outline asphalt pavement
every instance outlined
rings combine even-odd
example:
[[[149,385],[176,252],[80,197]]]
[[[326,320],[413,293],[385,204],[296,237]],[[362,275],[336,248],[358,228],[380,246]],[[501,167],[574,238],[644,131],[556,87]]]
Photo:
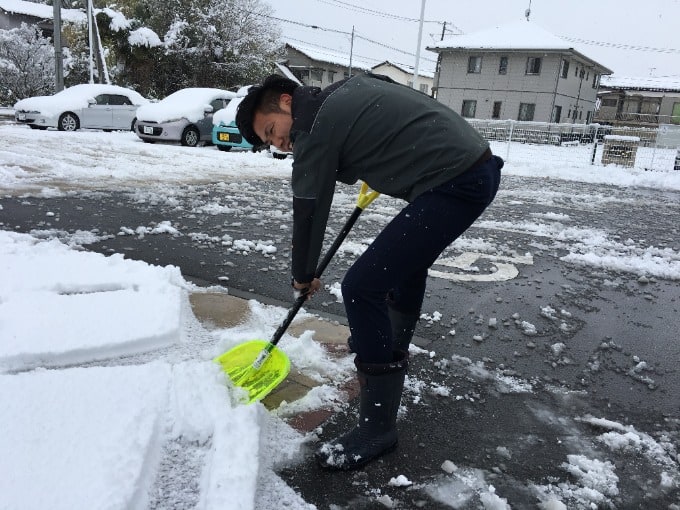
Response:
[[[468,237],[495,243],[497,251],[476,250],[473,241],[447,255],[451,265],[436,265],[443,277],[431,277],[415,344],[423,348],[413,353],[399,424],[399,449],[355,474],[322,471],[307,457],[280,469],[282,479],[320,509],[425,508],[481,508],[490,485],[515,509],[538,508],[538,493],[558,493],[569,508],[586,508],[583,492],[592,487],[573,468],[574,454],[611,462],[618,477],[618,493],[606,494],[596,508],[680,508],[680,486],[664,486],[662,472],[677,473],[680,444],[680,341],[680,287],[675,280],[642,276],[630,271],[572,263],[566,258],[582,240],[530,232],[523,225],[527,218],[549,218],[557,212],[569,217],[569,224],[609,235],[592,243],[633,242],[680,252],[678,225],[680,194],[573,183],[545,182],[532,178],[504,177],[503,191]],[[208,184],[179,190],[172,197],[137,190],[110,192],[73,190],[63,197],[1,196],[0,228],[72,240],[79,230],[99,236],[84,247],[104,253],[117,252],[155,264],[179,266],[186,278],[227,287],[232,295],[288,306],[290,200],[287,181],[248,182],[237,195],[221,185]],[[360,219],[349,240],[369,241],[399,205],[383,197]],[[323,441],[356,422],[356,401],[336,411],[315,433]],[[327,292],[309,304],[309,310],[343,323],[344,311]],[[603,434],[628,431],[644,438],[649,447],[615,448],[603,441]],[[333,234],[354,206],[350,191],[338,198],[329,228]],[[347,249],[329,267],[324,282],[337,283],[355,255]],[[154,226],[168,220],[182,235],[154,235],[135,229]],[[243,239],[278,247],[274,256],[249,248],[236,249],[235,241]],[[228,204],[219,215],[210,213],[201,206],[212,201]],[[389,484],[399,474],[409,480],[408,485]],[[456,272],[474,276],[466,280],[450,276]],[[442,468],[447,460],[457,467],[451,472]]]

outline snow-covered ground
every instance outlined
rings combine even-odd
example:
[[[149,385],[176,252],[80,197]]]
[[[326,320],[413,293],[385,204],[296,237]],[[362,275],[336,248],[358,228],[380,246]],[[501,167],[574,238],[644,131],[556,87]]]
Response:
[[[192,315],[187,294],[204,291],[186,282],[176,267],[157,267],[115,254],[108,257],[81,250],[76,236],[70,245],[15,233],[3,217],[0,202],[0,413],[0,509],[97,509],[168,508],[239,509],[312,508],[274,473],[274,466],[294,461],[300,454],[300,445],[308,439],[289,427],[282,418],[291,413],[339,402],[338,384],[352,375],[351,360],[331,360],[307,332],[298,339],[286,334],[280,345],[295,364],[322,384],[309,397],[270,414],[259,404],[244,407],[211,358],[248,339],[269,338],[287,311],[251,301],[250,321],[233,329],[206,330]],[[24,127],[0,125],[0,194],[56,197],[74,189],[146,188],[159,195],[171,187],[192,183],[289,176],[291,160],[278,161],[264,154],[222,153],[213,148],[190,148],[144,144],[132,133],[32,131]],[[544,509],[567,509],[565,502],[577,501],[584,508],[603,506],[618,494],[618,478],[611,463],[589,457],[587,449],[569,457],[563,466],[572,479],[533,488]],[[529,159],[510,162],[504,169],[506,175],[539,176],[628,187],[642,186],[680,191],[680,172],[649,172],[627,169],[603,172],[601,167],[557,165],[543,160]],[[603,430],[597,440],[612,449],[633,449],[660,466],[659,490],[670,490],[680,485],[680,473],[668,446],[631,426],[589,416],[577,418]],[[487,510],[510,508],[473,466],[442,464],[442,472],[452,475],[447,483],[426,488],[432,497],[457,507],[472,490]],[[680,280],[680,258],[672,249],[654,251],[645,258],[618,248],[611,255],[581,262],[621,270],[622,259],[634,270]],[[460,358],[438,362],[458,364],[475,377],[494,379],[508,391],[530,391],[529,383],[486,371],[482,364]],[[408,486],[408,480],[399,476],[385,485]],[[420,391],[417,380],[409,380],[410,394]],[[524,228],[519,225],[487,225],[487,228]],[[572,236],[584,236],[586,247],[589,234],[572,231]],[[413,355],[431,355],[413,348]]]

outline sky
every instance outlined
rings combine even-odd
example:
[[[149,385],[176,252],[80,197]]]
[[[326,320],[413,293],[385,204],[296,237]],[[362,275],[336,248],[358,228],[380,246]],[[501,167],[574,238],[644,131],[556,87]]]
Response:
[[[285,418],[301,411],[338,405],[340,384],[353,376],[351,358],[330,359],[309,330],[296,338],[286,333],[279,345],[304,374],[322,383],[308,396],[268,413],[261,404],[243,406],[212,358],[248,339],[271,337],[287,310],[249,300],[250,319],[235,328],[207,329],[196,320],[188,304],[189,293],[206,291],[186,281],[175,266],[158,267],[117,254],[106,256],[85,249],[108,236],[191,236],[198,241],[222,242],[231,256],[248,257],[266,267],[278,253],[275,243],[266,250],[250,249],[259,239],[215,239],[199,232],[183,232],[165,218],[148,225],[121,224],[117,233],[59,230],[59,216],[47,211],[45,220],[53,225],[19,235],[4,217],[0,198],[0,381],[0,401],[11,419],[0,418],[0,459],[13,468],[0,475],[0,508],[28,510],[90,508],[117,510],[152,508],[198,508],[207,510],[314,509],[277,476],[274,467],[310,461],[302,457],[302,446],[315,440],[317,430],[304,436],[286,425]],[[100,189],[132,191],[139,202],[174,204],[185,194],[195,205],[195,214],[217,214],[229,207],[228,189],[240,194],[247,179],[290,179],[291,160],[276,160],[265,153],[220,153],[215,147],[197,148],[144,144],[132,133],[42,131],[40,144],[27,126],[0,125],[0,196],[23,196],[25,207],[31,207],[36,197],[49,198]],[[654,437],[627,424],[590,416],[576,417],[600,431],[595,438],[572,432],[574,449],[563,461],[564,476],[545,486],[524,479],[516,482],[533,490],[545,509],[584,508],[613,501],[622,482],[608,457],[627,447],[659,471],[659,477],[646,482],[649,490],[667,490],[680,485],[679,467]],[[643,241],[619,240],[615,233],[569,225],[569,218],[560,210],[530,217],[525,224],[506,226],[482,218],[480,228],[517,228],[561,252],[568,263],[680,281],[680,256],[674,250],[642,245]],[[617,168],[613,173],[591,165],[588,153],[569,159],[550,145],[542,156],[513,149],[503,173],[563,180],[571,199],[569,183],[586,182],[629,188],[680,190],[680,172]],[[423,489],[440,502],[482,500],[485,510],[507,510],[511,507],[486,479],[491,474],[454,458],[432,468],[442,474]],[[410,355],[428,358],[434,371],[448,364],[466,376],[494,385],[500,393],[532,393],[532,383],[455,355],[451,361],[413,346]],[[409,373],[402,408],[415,410],[424,392],[459,401],[456,387],[431,387]],[[501,257],[506,255],[502,246],[467,235],[456,242]],[[289,216],[267,201],[259,204],[262,218],[288,228]],[[371,221],[386,222],[396,211],[394,203],[382,196],[379,206],[368,212]],[[409,480],[401,474],[375,490],[376,499],[388,508],[396,502],[380,492],[388,486],[409,486]],[[190,184],[220,180],[226,203]],[[595,187],[592,195],[581,197],[589,207],[606,207],[607,194]],[[341,247],[338,256],[361,253],[367,242],[354,240]],[[552,191],[526,190],[535,199],[553,202]],[[422,320],[441,321],[440,311],[426,309]],[[551,423],[567,423],[573,416],[550,416]],[[351,207],[353,197],[337,196]],[[561,351],[566,345],[556,342],[552,351]],[[521,195],[504,198],[520,203]],[[503,146],[494,146],[494,151],[503,155]],[[536,326],[524,322],[527,333]]]
[[[526,10],[531,2],[530,20],[557,36],[568,38],[583,53],[609,68],[618,76],[639,76],[680,77],[680,41],[677,36],[680,13],[680,0],[649,0],[643,3],[631,0],[572,0],[568,1],[540,0],[426,0],[419,69],[434,71],[436,54],[425,51],[425,47],[442,39],[443,21],[447,21],[445,37],[451,37],[457,33],[470,33],[524,19]],[[352,26],[355,31],[353,57],[375,65],[385,60],[392,60],[411,66],[415,65],[421,2],[417,0],[296,0],[288,2],[269,2],[276,17],[294,22],[280,22],[283,34],[291,43],[320,46],[330,51],[350,53]],[[302,25],[316,25],[321,29],[313,29]],[[648,47],[648,51],[634,50]]]

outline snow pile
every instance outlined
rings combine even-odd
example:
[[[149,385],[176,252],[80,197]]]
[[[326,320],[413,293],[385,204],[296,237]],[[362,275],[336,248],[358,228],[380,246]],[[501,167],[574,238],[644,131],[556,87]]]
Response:
[[[162,354],[160,347],[188,342],[184,307],[189,286],[175,267],[154,267],[145,263],[73,250],[56,240],[41,241],[28,235],[0,231],[0,363],[6,373],[0,376],[0,400],[9,419],[0,420],[0,458],[11,459],[12,467],[0,479],[3,508],[44,509],[100,508],[109,509],[190,507],[255,510],[262,497],[256,494],[259,484],[278,484],[272,470],[274,459],[292,458],[300,441],[298,434],[257,405],[241,406],[212,357],[223,349],[220,344],[204,350],[193,347],[184,361]],[[308,363],[307,369],[318,374],[332,363],[303,340],[295,358]],[[310,508],[289,488],[285,495],[290,508]],[[277,426],[277,454],[272,456],[266,438],[272,426]],[[344,380],[350,363],[338,363],[331,372],[332,376]],[[136,358],[134,353],[156,349],[154,357]],[[280,314],[269,309],[253,319],[260,324],[264,313]],[[65,366],[83,362],[90,366],[73,368]],[[252,338],[252,331],[243,331],[243,335]]]
[[[54,366],[108,358],[120,354],[147,351],[179,341],[183,279],[177,267],[152,267],[145,263],[125,260],[119,253],[108,257],[91,252],[75,253],[58,241],[38,242],[30,236],[0,231],[0,279],[3,283],[0,294],[0,370],[22,370],[36,366]],[[130,321],[132,316],[143,320]]]

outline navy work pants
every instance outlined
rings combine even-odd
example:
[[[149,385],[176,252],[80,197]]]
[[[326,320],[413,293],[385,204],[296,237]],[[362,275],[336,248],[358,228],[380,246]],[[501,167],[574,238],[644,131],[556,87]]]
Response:
[[[359,359],[365,363],[387,363],[392,361],[392,332],[387,310],[388,297],[391,306],[399,312],[419,315],[424,297],[428,270],[447,246],[464,233],[494,199],[499,186],[503,159],[493,156],[449,181],[422,194],[404,208],[382,231],[348,271],[342,283],[342,293],[354,346]]]

